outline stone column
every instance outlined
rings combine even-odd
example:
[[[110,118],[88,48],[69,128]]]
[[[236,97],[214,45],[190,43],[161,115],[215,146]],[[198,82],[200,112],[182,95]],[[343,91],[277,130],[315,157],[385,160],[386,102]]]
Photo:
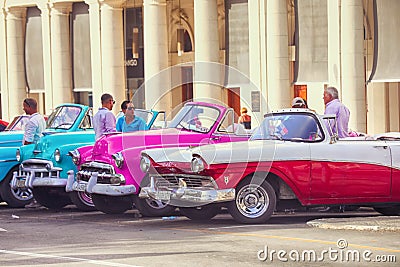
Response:
[[[100,5],[98,0],[88,0],[84,2],[89,5],[90,34],[91,44],[91,55],[92,77],[92,95],[94,112],[96,112],[97,108],[101,106],[101,96],[103,92],[102,77],[102,68],[101,45],[100,18]]]
[[[256,0],[258,1],[248,1],[248,7],[249,21],[249,75],[251,81],[260,92],[261,97],[260,112],[253,112],[252,117],[252,121],[262,121],[264,113],[267,111],[268,107],[264,97],[267,92],[266,50],[266,24],[265,7],[266,3],[263,1]],[[246,103],[251,103],[251,92],[247,92],[249,96]],[[255,89],[251,89],[249,90],[255,91]]]
[[[45,97],[44,95],[45,102],[45,114],[50,114],[53,107],[53,95],[52,70],[52,60],[51,37],[50,14],[50,7],[47,3],[38,5],[38,7],[41,11],[42,30],[43,56],[44,80]]]
[[[22,100],[27,97],[26,90],[25,68],[24,63],[24,27],[26,16],[26,8],[10,8],[6,11],[7,51],[7,64],[8,92],[8,113],[10,118],[23,113],[22,106]]]
[[[172,102],[170,89],[171,79],[167,73],[162,71],[167,69],[169,65],[168,50],[167,20],[166,15],[166,0],[144,0],[144,8],[143,12],[144,20],[144,58],[145,96],[146,108],[153,108],[167,111],[171,109]]]
[[[266,8],[267,38],[266,43],[266,51],[268,51],[267,58],[267,80],[268,100],[268,104],[270,108],[274,109],[290,107],[291,103],[291,97],[289,77],[288,39],[288,34],[287,11],[286,1],[267,1]]]
[[[71,10],[71,3],[56,3],[51,6],[50,13],[51,41],[52,81],[53,93],[50,100],[51,104],[47,102],[46,106],[51,105],[53,108],[59,104],[72,101],[72,67],[71,62],[70,31],[69,14]],[[45,102],[49,101],[50,96],[48,96]]]
[[[344,1],[341,1],[341,54],[342,76],[342,92],[341,97],[342,101],[350,110],[351,115],[350,116],[349,128],[357,131],[366,132],[366,110],[365,89],[364,56],[363,52],[364,46],[363,15],[362,0],[348,0]]]
[[[328,15],[328,73],[329,86],[333,86],[337,88],[340,93],[341,89],[341,75],[340,52],[340,13],[339,0],[331,0],[327,1]],[[323,93],[321,91],[321,96]]]
[[[194,17],[195,45],[194,49],[195,53],[195,59],[196,63],[201,63],[200,67],[195,65],[194,72],[194,82],[195,80],[194,89],[194,99],[218,102],[222,100],[222,93],[221,86],[211,84],[211,82],[217,84],[223,84],[224,78],[224,71],[215,73],[215,68],[212,67],[208,68],[203,65],[204,63],[211,62],[215,64],[219,62],[219,46],[218,31],[217,8],[217,0],[196,0],[194,3]]]
[[[102,79],[103,93],[110,93],[116,102],[113,112],[118,112],[118,107],[122,101],[126,99],[125,90],[125,76],[124,53],[124,47],[123,36],[124,32],[123,25],[123,11],[122,4],[126,1],[105,1],[101,3],[100,9],[101,19],[100,23],[101,33],[101,47],[102,69]],[[92,100],[95,103],[100,103],[100,98]]]
[[[1,118],[10,122],[9,105],[8,101],[9,97],[8,89],[7,64],[7,55],[6,50],[7,52],[6,23],[6,14],[5,10],[1,7],[0,14],[0,80],[1,98],[1,102],[2,114]]]

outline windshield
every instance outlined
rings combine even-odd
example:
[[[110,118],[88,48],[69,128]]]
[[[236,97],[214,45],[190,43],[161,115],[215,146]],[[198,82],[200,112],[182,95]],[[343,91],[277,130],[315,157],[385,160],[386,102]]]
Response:
[[[64,130],[70,129],[76,120],[79,115],[81,111],[81,107],[71,106],[60,106],[55,109],[49,117],[48,122],[47,121],[48,128],[55,129],[66,129]]]
[[[167,128],[175,128],[188,130],[205,133],[209,132],[214,125],[218,118],[220,113],[218,109],[210,107],[205,106],[191,105],[185,105],[178,113],[171,122]]]
[[[24,130],[25,124],[28,122],[29,116],[18,116],[13,119],[13,120],[7,127],[5,130],[6,131],[15,131]]]
[[[317,122],[316,118],[312,114],[296,113],[290,114],[286,113],[284,114],[269,114],[263,121],[260,126],[255,131],[251,137],[251,140],[279,140],[302,141],[319,141],[323,139],[322,132]]]

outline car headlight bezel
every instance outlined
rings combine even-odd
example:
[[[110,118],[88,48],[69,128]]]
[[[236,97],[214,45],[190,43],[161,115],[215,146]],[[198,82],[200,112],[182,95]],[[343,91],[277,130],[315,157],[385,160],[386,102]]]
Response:
[[[21,160],[21,153],[20,149],[17,149],[16,152],[16,158],[19,163]]]
[[[115,165],[119,168],[121,168],[122,167],[124,162],[124,158],[122,154],[122,152],[118,152],[112,155],[113,160],[114,158]]]
[[[194,173],[198,173],[204,170],[205,168],[205,164],[204,160],[200,157],[198,156],[194,156],[191,161],[191,171]]]
[[[57,149],[59,148],[55,149],[54,154],[54,158],[56,162],[60,162],[61,160],[61,153],[59,149]]]
[[[69,151],[68,155],[69,154],[72,157],[72,161],[74,164],[78,166],[80,162],[80,154],[78,150],[76,148],[75,150]]]
[[[144,155],[143,154],[140,160],[140,170],[141,168],[142,172],[147,173],[149,170],[151,165],[151,161],[149,157],[150,156]]]

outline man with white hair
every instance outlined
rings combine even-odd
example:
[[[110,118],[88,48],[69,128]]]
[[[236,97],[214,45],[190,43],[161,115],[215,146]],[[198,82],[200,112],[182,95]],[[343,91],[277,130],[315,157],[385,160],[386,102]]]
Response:
[[[338,98],[338,90],[334,87],[329,87],[324,90],[324,95],[323,97],[325,105],[325,110],[324,114],[332,114],[336,115],[337,124],[337,128],[336,130],[336,125],[331,126],[334,133],[337,131],[339,138],[344,138],[349,136],[348,125],[350,114],[349,110]]]

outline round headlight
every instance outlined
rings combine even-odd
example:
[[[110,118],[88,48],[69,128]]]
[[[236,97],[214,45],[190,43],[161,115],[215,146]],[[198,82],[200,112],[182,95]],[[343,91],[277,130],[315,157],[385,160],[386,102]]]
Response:
[[[121,152],[119,152],[112,155],[113,160],[114,158],[115,164],[118,168],[122,168],[121,167],[123,164],[124,160],[123,156]]]
[[[79,165],[80,161],[80,154],[78,150],[76,149],[72,151],[68,151],[70,152],[68,153],[72,158],[72,160],[75,165]]]
[[[54,152],[54,158],[56,162],[59,162],[61,159],[61,154],[59,149],[56,149]]]
[[[205,167],[204,161],[199,157],[193,157],[192,161],[191,162],[191,168],[192,172],[197,173],[203,171]]]
[[[144,156],[141,157],[140,164],[140,168],[144,173],[148,172],[148,171],[150,168],[151,162],[149,157],[144,155]]]
[[[21,154],[20,149],[17,149],[16,152],[16,157],[17,161],[20,161],[21,159]]]

